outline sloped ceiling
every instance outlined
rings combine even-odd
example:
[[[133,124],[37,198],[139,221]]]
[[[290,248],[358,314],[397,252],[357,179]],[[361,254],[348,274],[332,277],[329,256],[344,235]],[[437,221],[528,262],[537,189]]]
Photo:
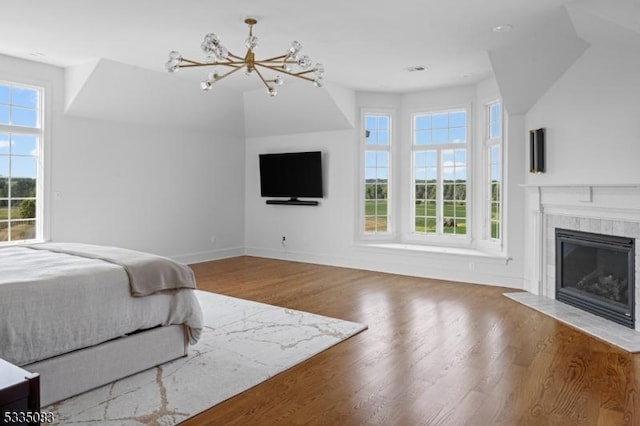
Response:
[[[160,73],[113,61],[102,59],[97,61],[67,68],[65,75],[66,95],[65,104],[66,108],[65,113],[74,116],[163,127],[176,127],[197,130],[214,130],[218,134],[243,135],[244,130],[242,97],[235,91],[227,91],[223,88],[214,92],[203,92],[196,83],[180,79],[173,79],[172,75]]]
[[[230,134],[240,136],[257,136],[339,130],[353,128],[355,110],[354,91],[335,85],[319,89],[305,82],[285,85],[274,99],[263,90],[255,90],[242,93],[232,89],[226,90],[222,85],[204,93],[195,82],[113,61],[102,59],[67,68],[65,72],[65,113],[73,116],[154,126],[183,128],[214,131],[218,134]]]
[[[245,136],[250,137],[266,136],[352,129],[355,124],[355,96],[354,91],[337,86],[329,86],[323,89],[319,89],[308,83],[297,83],[281,87],[276,97],[270,97],[262,90],[249,91],[244,93],[245,110]]]
[[[579,3],[571,4],[566,7],[571,18],[577,34],[585,40],[594,45],[598,44],[606,45],[610,48],[625,49],[630,54],[640,55],[640,0],[609,0],[605,3],[599,0],[592,0]]]
[[[569,3],[549,14],[541,27],[529,32],[528,37],[519,39],[516,43],[489,50],[489,58],[507,110],[513,114],[522,114],[527,112],[536,102],[566,71],[582,54],[591,45],[602,45],[629,55],[640,55],[640,0],[580,0]]]
[[[516,44],[506,46],[489,51],[489,56],[496,79],[498,83],[505,107],[510,113],[518,115],[526,113],[538,100],[578,58],[582,54],[589,44],[577,35],[567,10],[562,7],[549,14],[545,21],[544,26],[531,33]]]

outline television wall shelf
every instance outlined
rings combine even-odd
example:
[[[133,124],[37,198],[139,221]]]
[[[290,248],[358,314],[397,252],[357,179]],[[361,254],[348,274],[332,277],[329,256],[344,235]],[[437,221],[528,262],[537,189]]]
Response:
[[[300,200],[296,198],[292,198],[288,200],[284,200],[274,199],[266,200],[266,204],[273,205],[294,205],[311,206],[315,206],[319,205],[319,201],[314,201]]]

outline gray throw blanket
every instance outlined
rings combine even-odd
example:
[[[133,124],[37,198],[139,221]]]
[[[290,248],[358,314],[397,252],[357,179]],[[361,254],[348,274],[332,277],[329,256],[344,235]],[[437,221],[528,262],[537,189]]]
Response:
[[[25,246],[32,249],[45,250],[88,258],[101,260],[122,266],[125,270],[129,278],[132,296],[146,296],[160,291],[181,289],[186,288],[195,289],[196,285],[194,273],[188,266],[164,257],[142,252],[120,248],[78,243],[41,243]]]

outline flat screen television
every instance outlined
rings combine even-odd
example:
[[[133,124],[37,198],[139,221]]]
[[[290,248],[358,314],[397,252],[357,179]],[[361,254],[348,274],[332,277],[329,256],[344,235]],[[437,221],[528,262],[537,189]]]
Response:
[[[311,152],[297,152],[266,154],[259,154],[261,197],[286,197],[290,200],[267,200],[268,204],[318,205],[318,201],[306,201],[298,200],[299,197],[312,198],[323,198],[322,154],[319,150]]]

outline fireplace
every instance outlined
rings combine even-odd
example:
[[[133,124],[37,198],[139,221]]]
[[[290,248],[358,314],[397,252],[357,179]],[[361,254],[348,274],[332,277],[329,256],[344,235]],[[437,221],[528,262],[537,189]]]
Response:
[[[631,328],[635,328],[635,296],[634,292],[635,264],[635,238],[630,238],[556,228],[555,233],[556,251],[556,299]]]

